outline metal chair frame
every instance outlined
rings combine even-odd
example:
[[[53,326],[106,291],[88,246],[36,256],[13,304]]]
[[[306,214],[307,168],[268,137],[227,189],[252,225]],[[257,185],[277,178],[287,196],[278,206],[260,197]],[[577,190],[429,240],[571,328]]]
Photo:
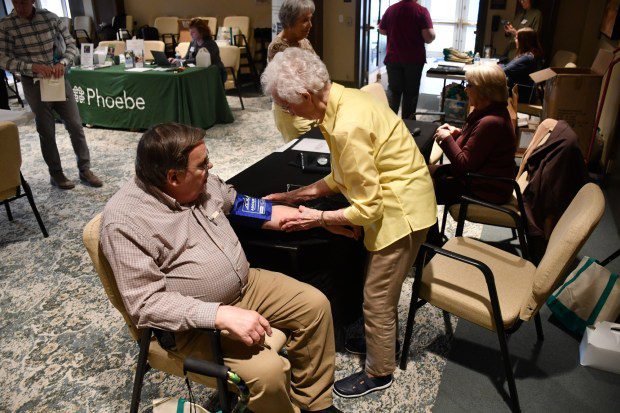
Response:
[[[40,229],[44,237],[47,238],[49,235],[36,206],[32,192],[30,187],[20,171],[20,177],[21,185],[16,188],[16,193],[13,197],[0,201],[0,205],[4,204],[7,215],[9,221],[13,221],[13,216],[10,207],[9,203],[13,201],[23,197],[27,197],[32,210],[34,214]],[[21,189],[23,187],[24,192],[22,194]]]

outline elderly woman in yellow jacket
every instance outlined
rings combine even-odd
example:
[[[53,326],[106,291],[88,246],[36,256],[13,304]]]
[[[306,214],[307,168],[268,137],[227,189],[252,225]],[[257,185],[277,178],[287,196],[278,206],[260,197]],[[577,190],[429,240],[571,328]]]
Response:
[[[331,172],[326,178],[291,192],[274,194],[266,197],[271,200],[299,204],[308,200],[340,192],[347,198],[351,206],[335,211],[320,211],[300,205],[298,215],[282,221],[282,229],[293,231],[322,226],[341,225],[353,227],[348,236],[356,236],[355,228],[361,226],[364,230],[364,244],[369,253],[364,289],[365,340],[348,340],[346,348],[353,352],[366,354],[365,370],[335,382],[334,392],[342,397],[357,397],[391,386],[396,365],[397,307],[403,282],[429,229],[436,221],[436,203],[431,176],[422,156],[405,124],[388,106],[362,91],[346,88],[330,81],[326,67],[315,54],[299,49],[292,48],[276,55],[263,74],[262,81],[264,89],[284,111],[317,122],[331,152]]]

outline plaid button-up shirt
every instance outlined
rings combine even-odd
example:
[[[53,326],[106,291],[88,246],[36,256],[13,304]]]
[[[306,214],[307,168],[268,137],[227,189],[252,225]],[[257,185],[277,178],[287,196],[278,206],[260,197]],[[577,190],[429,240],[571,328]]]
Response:
[[[0,67],[11,72],[17,72],[27,76],[34,76],[32,69],[33,64],[53,65],[54,61],[54,39],[63,37],[66,48],[59,62],[68,65],[72,65],[78,53],[75,41],[70,33],[65,20],[60,18],[47,10],[34,8],[34,13],[31,20],[20,18],[14,10],[6,17],[0,20]]]
[[[137,178],[129,182],[110,199],[102,214],[100,245],[112,268],[122,300],[134,324],[139,328],[152,327],[172,331],[181,331],[193,328],[214,328],[216,313],[220,304],[230,304],[242,295],[247,282],[249,265],[241,245],[226,216],[232,207],[236,194],[234,189],[220,180],[217,176],[209,175],[206,186],[206,197],[192,206],[182,206],[175,200],[157,189],[152,194]]]

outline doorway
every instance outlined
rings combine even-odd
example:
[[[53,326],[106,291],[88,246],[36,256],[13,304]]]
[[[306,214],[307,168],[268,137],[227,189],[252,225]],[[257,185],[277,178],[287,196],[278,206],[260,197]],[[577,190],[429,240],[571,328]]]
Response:
[[[418,3],[429,10],[437,36],[434,42],[427,46],[427,63],[433,63],[438,58],[443,57],[443,48],[454,47],[460,50],[481,52],[484,34],[481,30],[484,26],[486,13],[480,13],[482,3],[482,10],[486,12],[486,0],[418,0]],[[358,7],[359,14],[358,59],[359,63],[356,67],[356,81],[358,88],[385,75],[384,59],[386,54],[387,38],[379,34],[378,27],[381,18],[389,6],[399,2],[401,0],[358,0],[362,3]],[[423,75],[421,93],[439,94],[441,90],[441,84],[432,81],[427,85],[428,79]]]

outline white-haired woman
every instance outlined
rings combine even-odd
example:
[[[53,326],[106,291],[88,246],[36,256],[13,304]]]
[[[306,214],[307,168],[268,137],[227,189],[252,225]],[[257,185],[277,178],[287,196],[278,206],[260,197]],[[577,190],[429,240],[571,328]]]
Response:
[[[514,179],[516,166],[515,162],[516,142],[515,131],[507,107],[508,90],[506,76],[502,68],[496,65],[474,66],[466,72],[467,85],[466,90],[470,105],[475,108],[468,116],[462,129],[446,124],[439,127],[435,134],[434,138],[443,150],[450,163],[430,166],[431,174],[433,178],[437,203],[443,205],[450,205],[460,202],[460,198],[466,191],[465,174],[472,173]],[[512,195],[513,188],[509,183],[489,180],[473,180],[469,189],[474,196],[481,200],[497,204],[507,203]],[[436,224],[429,232],[429,242],[441,245],[442,241]]]
[[[282,25],[283,29],[270,44],[268,50],[268,61],[270,62],[276,54],[285,50],[290,47],[297,47],[315,53],[313,48],[307,37],[312,27],[312,17],[315,10],[315,6],[312,0],[285,0],[279,11],[279,19]],[[291,115],[283,111],[276,105],[274,105],[274,117],[277,129],[279,130],[286,142],[295,139],[312,128],[313,122],[302,118]]]
[[[397,307],[402,284],[430,227],[436,222],[436,205],[431,177],[423,157],[403,121],[386,105],[382,104],[366,93],[330,82],[326,67],[315,54],[300,49],[290,48],[275,56],[262,75],[262,81],[265,92],[271,95],[275,103],[291,114],[316,121],[331,150],[331,173],[325,178],[305,187],[286,193],[271,194],[268,199],[298,204],[308,200],[340,192],[346,197],[350,204],[347,208],[334,211],[321,211],[300,206],[298,215],[282,221],[282,229],[293,231],[322,226],[343,225],[355,228],[361,226],[364,230],[364,244],[369,252],[364,288],[365,340],[348,340],[346,349],[360,353],[366,353],[366,369],[334,383],[334,392],[349,399],[391,386],[395,364],[397,330]]]

